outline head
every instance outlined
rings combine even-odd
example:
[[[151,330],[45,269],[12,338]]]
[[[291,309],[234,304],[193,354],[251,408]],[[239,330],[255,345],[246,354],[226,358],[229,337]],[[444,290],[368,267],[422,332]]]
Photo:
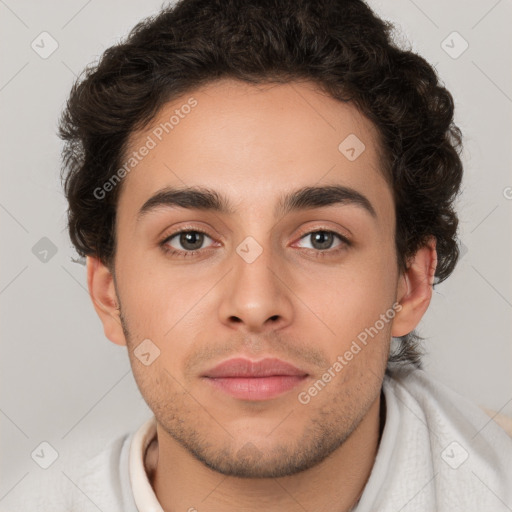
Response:
[[[185,0],[138,24],[123,42],[110,48],[74,85],[60,124],[60,135],[66,142],[63,158],[71,240],[80,254],[87,257],[89,290],[108,339],[127,348],[138,387],[164,430],[198,459],[217,471],[238,476],[282,476],[307,469],[325,458],[349,437],[378,397],[384,373],[391,363],[420,366],[416,327],[428,307],[433,285],[449,277],[457,261],[457,218],[452,206],[461,184],[460,132],[453,122],[453,100],[425,59],[393,44],[391,29],[360,0]],[[203,377],[215,364],[238,354],[255,359],[271,356],[292,362],[308,376],[296,390],[265,401],[236,400],[212,389]],[[292,415],[274,432],[285,409]],[[391,350],[391,339],[397,340],[397,351]]]

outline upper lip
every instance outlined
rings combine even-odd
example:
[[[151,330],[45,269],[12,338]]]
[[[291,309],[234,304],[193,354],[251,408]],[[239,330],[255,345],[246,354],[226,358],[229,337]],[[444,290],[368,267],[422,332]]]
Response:
[[[230,377],[258,377],[281,376],[307,376],[306,372],[289,363],[279,359],[273,358],[267,358],[257,361],[252,361],[248,359],[239,357],[227,360],[217,365],[203,374],[203,377],[215,378]]]

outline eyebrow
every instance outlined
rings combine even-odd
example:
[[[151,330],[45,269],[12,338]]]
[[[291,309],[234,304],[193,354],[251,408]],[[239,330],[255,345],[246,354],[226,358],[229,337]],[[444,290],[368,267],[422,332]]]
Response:
[[[291,212],[337,205],[354,205],[361,208],[375,218],[377,217],[376,212],[368,198],[359,192],[351,188],[339,185],[328,185],[324,186],[310,186],[301,188],[281,196],[274,210],[275,217],[284,216]],[[159,191],[147,200],[140,209],[137,216],[138,221],[149,212],[164,207],[176,207],[206,211],[211,211],[228,215],[236,214],[236,210],[227,197],[208,187],[194,186],[178,188],[168,187]]]

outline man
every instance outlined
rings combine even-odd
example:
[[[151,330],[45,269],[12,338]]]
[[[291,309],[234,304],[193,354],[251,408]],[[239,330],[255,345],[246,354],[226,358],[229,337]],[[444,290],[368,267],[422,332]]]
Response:
[[[228,511],[241,510],[291,511],[506,510],[512,507],[512,439],[479,408],[432,380],[422,369],[415,329],[429,305],[434,284],[448,278],[457,261],[457,218],[452,205],[461,185],[460,132],[453,122],[453,100],[424,59],[393,44],[389,28],[360,0],[186,0],[139,24],[124,42],[107,50],[98,66],[75,84],[61,121],[60,136],[67,142],[63,156],[71,241],[87,260],[88,288],[108,340],[127,347],[135,379],[154,416],[135,433],[123,437],[92,461],[78,487],[100,510]]]

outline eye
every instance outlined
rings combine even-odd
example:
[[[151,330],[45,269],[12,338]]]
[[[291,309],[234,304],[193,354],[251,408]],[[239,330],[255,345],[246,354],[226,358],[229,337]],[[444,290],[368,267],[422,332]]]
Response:
[[[172,253],[189,252],[194,252],[204,248],[203,245],[206,239],[213,241],[206,233],[196,230],[181,230],[167,237],[161,244],[164,249]]]
[[[309,249],[314,249],[320,251],[325,251],[332,248],[336,238],[340,241],[335,247],[351,245],[347,238],[335,232],[326,230],[316,230],[318,231],[313,231],[306,234],[301,237],[300,240],[307,240],[309,237],[311,240],[311,247],[305,247]]]
[[[211,246],[204,247],[204,243],[208,238],[212,243],[214,240],[204,232],[196,229],[183,229],[165,237],[159,244],[164,252],[172,256],[179,257],[192,257]],[[311,242],[310,247],[302,247],[306,249],[311,249],[316,251],[316,255],[321,256],[333,255],[351,245],[350,241],[342,235],[333,231],[321,229],[304,234],[300,238],[301,241],[310,238]],[[333,245],[337,238],[339,243]]]

